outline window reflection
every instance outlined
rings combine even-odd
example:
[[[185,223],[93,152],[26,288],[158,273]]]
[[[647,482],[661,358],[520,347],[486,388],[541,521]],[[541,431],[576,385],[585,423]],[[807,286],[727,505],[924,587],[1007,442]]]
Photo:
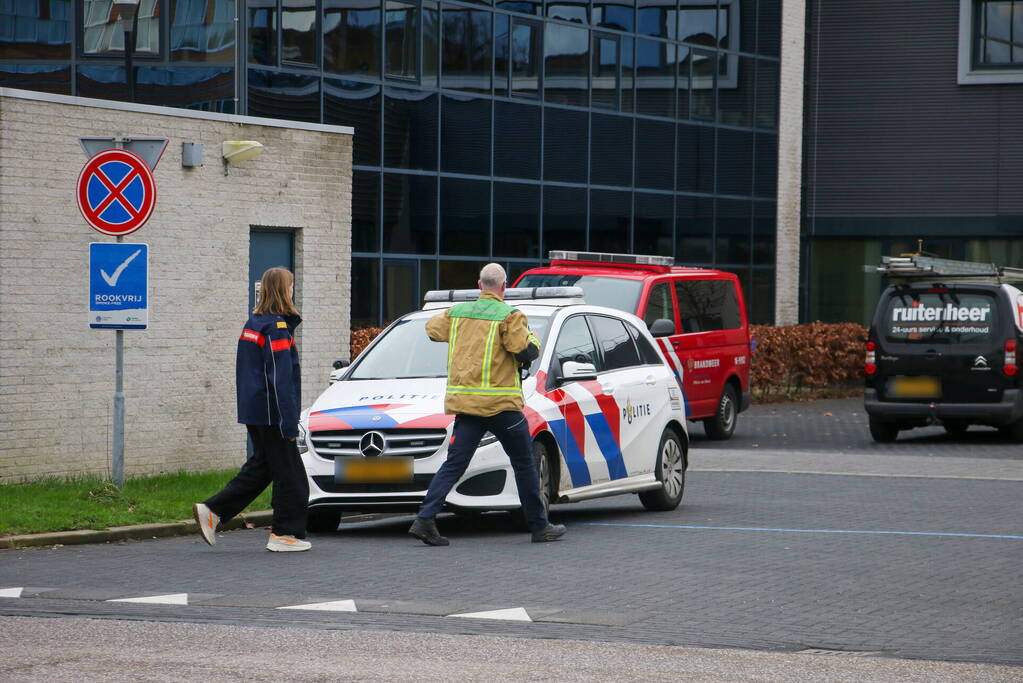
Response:
[[[123,54],[125,33],[121,25],[120,16],[114,5],[113,0],[83,0],[82,14],[83,18],[83,35],[82,54],[90,55]],[[137,11],[137,22],[134,52],[135,56],[158,56],[160,52],[160,0],[140,0]]]
[[[432,176],[409,175],[388,173],[384,175],[383,216],[383,248],[385,252],[398,253],[432,254],[436,253],[437,217],[437,179]]]
[[[624,2],[614,2],[606,0],[594,0],[592,14],[592,22],[594,26],[610,28],[629,32],[633,31],[635,25],[634,18],[634,9],[632,5]]]
[[[633,119],[629,117],[617,116],[593,113],[591,117],[591,149],[590,182],[597,185],[632,186],[633,149]]]
[[[591,102],[593,107],[612,109],[618,109],[619,73],[619,41],[617,36],[593,33],[593,66],[591,86],[592,90]]]
[[[544,113],[544,178],[548,180],[583,183],[587,181],[588,113],[554,108],[545,108]]]
[[[632,193],[602,190],[591,190],[590,195],[590,234],[589,249],[597,252],[626,253],[630,252]]]
[[[779,93],[779,63],[763,60],[758,60],[757,67],[757,78],[755,112],[755,125],[760,128],[765,128],[773,130],[777,129],[778,124],[777,117]]]
[[[67,59],[71,58],[71,14],[74,8],[70,0],[21,0],[15,1],[0,2],[0,55],[0,59],[26,59],[30,60]]]
[[[695,49],[691,49],[690,54],[690,84],[690,117],[695,120],[715,121],[716,113],[715,87],[718,57],[716,53]]]
[[[494,257],[520,257],[539,258],[539,248],[540,196],[541,190],[540,185],[532,185],[496,182],[494,186],[494,213],[493,217],[494,237]]]
[[[499,0],[495,6],[505,10],[519,12],[532,15],[538,15],[542,13],[542,2],[539,0]]]
[[[638,127],[636,142],[636,186],[657,189],[671,190],[674,182],[673,175],[675,159],[675,123],[660,121],[643,121]]]
[[[418,77],[418,44],[417,40],[418,24],[418,12],[415,5],[395,0],[386,0],[385,23],[385,68],[387,76],[414,79]]]
[[[336,79],[324,78],[324,123],[351,126],[356,130],[353,145],[353,164],[358,165],[380,166],[380,116],[381,108],[379,85]]]
[[[718,35],[719,27],[723,27],[727,32],[727,9],[719,10],[715,7],[695,6],[683,3],[678,15],[678,39],[697,45],[708,47],[716,47],[718,43]]]
[[[157,105],[188,108],[226,113],[234,113],[234,69],[230,67],[169,66],[165,67],[143,66],[137,68],[135,88],[136,102]]]
[[[494,150],[494,174],[498,176],[536,179],[540,178],[540,154],[541,110],[539,106],[496,101],[494,105],[495,109]]]
[[[483,175],[490,175],[491,117],[492,100],[469,96],[444,95],[442,99],[441,137],[442,141],[441,158],[442,171],[450,172]]]
[[[545,186],[543,190],[543,248],[544,252],[554,249],[579,250],[586,249],[586,235],[587,193],[585,189],[553,186]]]
[[[235,34],[235,3],[231,0],[174,0],[172,4],[171,21],[169,32],[170,56],[172,61],[231,62],[234,58]]]
[[[277,0],[248,0],[248,59],[250,63],[273,66],[277,65]]]
[[[491,71],[490,57],[492,13],[482,10],[471,10],[451,5],[444,5],[442,16],[442,87],[474,91],[489,92],[491,85],[490,77]]]
[[[376,172],[362,171],[354,171],[353,175],[352,196],[352,252],[379,252],[378,226],[379,204],[379,192],[380,174]]]
[[[580,23],[587,23],[587,17],[589,10],[589,4],[588,0],[555,0],[547,2],[547,17]]]
[[[0,87],[7,87],[69,95],[71,94],[71,69],[66,65],[36,64],[0,64]]]
[[[676,189],[685,192],[712,192],[714,187],[715,151],[715,129],[711,127],[679,124],[677,128],[677,152]]]
[[[747,196],[752,194],[753,190],[754,134],[750,132],[727,129],[718,130],[717,193]]]
[[[441,231],[440,249],[442,254],[455,255],[484,255],[490,253],[489,233],[490,219],[490,183],[485,181],[440,178]],[[472,284],[463,284],[462,287],[468,287]]]
[[[677,14],[676,3],[672,0],[637,0],[637,32],[646,35],[667,38],[676,38],[675,34],[677,22]]]
[[[646,39],[637,39],[636,113],[658,116],[675,117],[675,96],[676,46],[665,42]]]
[[[533,97],[538,95],[539,87],[539,79],[542,57],[541,31],[539,23],[513,18],[511,36],[511,85],[512,95]]]
[[[510,48],[510,27],[511,21],[509,16],[499,13],[494,15],[494,79],[493,86],[495,95],[502,96],[507,96],[510,70],[509,52]]]
[[[716,262],[720,264],[749,264],[751,258],[752,202],[727,199],[718,199],[716,209],[717,213],[716,218],[717,227],[716,238]]]
[[[379,300],[380,291],[379,276],[379,260],[374,258],[352,258],[351,275],[352,279],[351,292],[351,324],[353,329],[380,325],[380,311]]]
[[[422,33],[422,59],[421,84],[428,87],[437,87],[440,70],[440,12],[438,4],[432,0],[424,0],[421,5],[423,26]]]
[[[281,60],[311,65],[316,63],[317,34],[316,29],[316,0],[281,0],[282,50]]]
[[[636,192],[635,200],[633,253],[653,254],[671,256],[673,252],[673,211],[674,197],[669,194],[653,194]]]
[[[713,263],[713,248],[712,244],[714,199],[700,198],[678,195],[676,199],[676,262],[683,265],[704,265]]]
[[[438,94],[411,89],[387,88],[384,114],[385,120],[384,165],[388,167],[433,170],[437,169]]]
[[[580,106],[588,106],[588,88],[587,75],[590,67],[589,60],[589,33],[586,29],[550,23],[546,25],[545,66],[545,99],[549,102]]]
[[[250,115],[318,123],[321,119],[320,104],[320,78],[310,75],[286,73],[276,73],[250,68],[248,79],[248,111]]]
[[[381,12],[379,2],[372,0],[325,0],[323,11],[323,48],[324,70],[343,75],[356,74],[375,75],[379,73],[380,35]]]

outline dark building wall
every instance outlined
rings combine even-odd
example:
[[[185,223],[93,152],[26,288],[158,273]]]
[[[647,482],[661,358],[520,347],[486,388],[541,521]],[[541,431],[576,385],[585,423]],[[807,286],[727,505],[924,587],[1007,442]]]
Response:
[[[821,219],[869,217],[974,217],[1023,214],[1023,84],[989,85],[957,85],[959,6],[958,0],[918,0],[894,3],[883,0],[815,0],[811,3],[809,61],[807,92],[805,230],[811,234],[865,234],[875,229],[862,221],[838,221]],[[906,234],[917,230],[946,233],[933,224],[895,221],[890,227]],[[992,221],[987,228],[992,235],[1014,230],[1003,222]]]

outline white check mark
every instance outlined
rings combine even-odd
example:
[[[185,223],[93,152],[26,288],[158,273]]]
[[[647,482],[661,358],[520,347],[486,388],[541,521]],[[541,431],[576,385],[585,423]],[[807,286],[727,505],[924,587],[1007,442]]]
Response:
[[[125,268],[141,253],[142,249],[138,249],[133,253],[113,271],[113,275],[109,275],[102,269],[100,269],[100,274],[109,286],[114,287]]]

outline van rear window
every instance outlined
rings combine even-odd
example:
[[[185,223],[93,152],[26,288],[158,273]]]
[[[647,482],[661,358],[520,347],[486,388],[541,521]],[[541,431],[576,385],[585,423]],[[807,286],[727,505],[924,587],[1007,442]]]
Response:
[[[996,324],[997,302],[993,296],[980,293],[934,292],[910,291],[892,294],[889,298],[883,322],[884,337],[890,341],[904,343],[936,343],[957,344],[986,342],[992,337]]]

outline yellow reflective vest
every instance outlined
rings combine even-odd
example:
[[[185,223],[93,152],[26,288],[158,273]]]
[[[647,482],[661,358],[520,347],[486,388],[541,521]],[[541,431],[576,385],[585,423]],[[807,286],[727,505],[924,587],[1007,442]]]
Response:
[[[431,318],[426,325],[427,335],[434,341],[448,343],[448,380],[445,399],[445,412],[451,414],[468,414],[482,416],[491,416],[503,411],[522,410],[523,404],[516,354],[524,351],[529,344],[534,344],[539,352],[540,341],[529,329],[526,316],[515,308],[503,302],[498,295],[484,291],[476,301],[461,303]]]

